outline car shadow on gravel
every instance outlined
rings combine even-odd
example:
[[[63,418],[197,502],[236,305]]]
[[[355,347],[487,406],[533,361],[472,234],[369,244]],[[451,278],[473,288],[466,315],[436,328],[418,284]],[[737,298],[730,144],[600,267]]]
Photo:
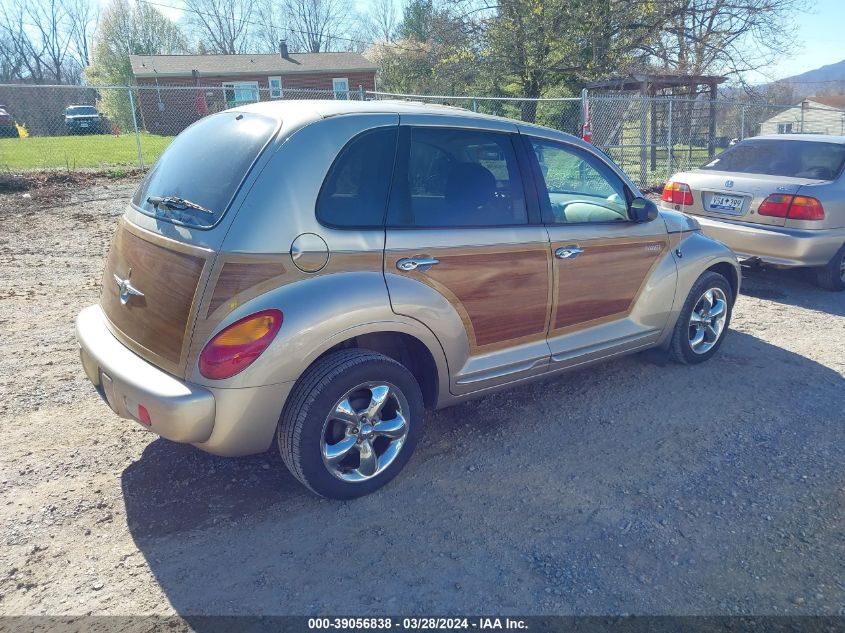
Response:
[[[753,267],[742,268],[743,279],[740,294],[779,303],[801,307],[845,317],[845,293],[828,291],[820,288],[815,285],[809,271],[801,269],[780,269]]]
[[[121,477],[128,529],[172,607],[181,615],[235,614],[534,613],[771,613],[816,582],[839,572],[825,539],[835,538],[842,458],[835,414],[812,400],[791,398],[796,389],[811,389],[820,402],[842,391],[843,377],[828,367],[744,333],[731,331],[721,351],[709,362],[696,367],[652,365],[632,356],[512,389],[427,415],[425,437],[403,474],[376,494],[349,503],[318,499],[297,483],[274,453],[239,459],[224,459],[163,440],[153,441]],[[752,374],[767,377],[748,386]],[[837,592],[820,589],[833,601]]]

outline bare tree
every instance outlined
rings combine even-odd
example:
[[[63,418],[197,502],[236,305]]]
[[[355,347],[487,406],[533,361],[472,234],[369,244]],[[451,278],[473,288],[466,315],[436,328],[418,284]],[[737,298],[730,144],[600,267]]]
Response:
[[[741,76],[745,72],[764,68],[794,49],[795,41],[789,22],[793,15],[809,8],[810,0],[657,0],[656,4],[665,19],[661,34],[653,44],[644,48],[658,63],[677,72],[692,74],[719,73]]]
[[[367,38],[379,42],[393,42],[397,36],[399,24],[399,14],[394,0],[372,0],[366,12],[363,16],[364,28],[364,32]]]
[[[253,18],[256,17],[256,0],[185,0],[185,7],[188,17],[188,22],[195,31],[197,36],[211,52],[221,54],[234,54],[246,52],[252,43]]]
[[[285,11],[289,26],[289,38],[296,49],[308,52],[322,52],[334,49],[349,35],[348,26],[352,19],[354,13],[350,0],[285,0]]]
[[[0,4],[0,66],[10,79],[25,80],[37,82],[78,83],[85,66],[89,63],[90,45],[96,18],[93,0],[11,0]]]
[[[0,82],[9,82],[17,80],[22,77],[25,66],[25,62],[15,41],[4,29],[0,29]]]
[[[46,76],[51,80],[60,83],[71,77],[66,77],[67,62],[71,61],[70,57],[73,35],[70,27],[68,10],[64,3],[59,0],[27,0],[25,7],[26,15],[29,19],[30,37],[33,51],[40,50],[39,56],[46,70]]]
[[[283,25],[283,7],[275,0],[256,0],[255,13],[256,18],[255,23],[254,36],[257,48],[266,52],[276,52],[280,41],[286,38],[286,32]]]
[[[95,3],[88,0],[70,0],[67,4],[67,8],[69,24],[71,30],[74,55],[79,66],[83,69],[90,65],[93,42],[100,15],[99,8]]]

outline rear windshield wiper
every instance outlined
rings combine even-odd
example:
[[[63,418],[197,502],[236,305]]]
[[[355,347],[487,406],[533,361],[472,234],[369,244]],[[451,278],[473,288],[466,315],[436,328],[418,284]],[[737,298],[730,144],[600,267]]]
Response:
[[[213,211],[198,204],[177,196],[151,196],[147,198],[147,202],[155,207],[161,207],[178,210],[191,209],[199,211],[210,215],[214,215]]]

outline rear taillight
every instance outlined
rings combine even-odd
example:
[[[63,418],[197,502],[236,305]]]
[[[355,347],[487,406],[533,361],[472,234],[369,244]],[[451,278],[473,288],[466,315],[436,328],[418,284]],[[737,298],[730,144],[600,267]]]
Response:
[[[693,205],[693,197],[691,189],[687,184],[670,181],[665,184],[661,198],[663,201],[681,205]]]
[[[235,375],[249,366],[264,352],[276,336],[283,322],[283,313],[275,308],[259,312],[239,320],[224,329],[211,339],[200,354],[199,363],[200,372],[204,377],[212,379],[224,379]]]
[[[773,194],[767,197],[760,206],[758,210],[759,215],[786,218],[793,195]]]
[[[800,220],[824,220],[824,210],[820,201],[815,198],[806,196],[797,196],[782,194],[771,194],[763,201],[758,210],[759,215]]]
[[[794,196],[787,215],[788,219],[805,220],[820,220],[824,219],[824,210],[820,201],[816,198],[805,196]]]

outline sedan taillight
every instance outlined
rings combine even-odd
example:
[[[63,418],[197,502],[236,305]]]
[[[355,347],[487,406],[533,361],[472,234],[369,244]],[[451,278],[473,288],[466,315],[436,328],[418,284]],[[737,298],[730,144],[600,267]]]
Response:
[[[270,309],[250,315],[228,326],[211,339],[200,354],[199,363],[199,370],[204,377],[217,380],[231,377],[244,370],[264,352],[273,340],[281,327],[283,320],[283,314],[280,310]]]
[[[687,184],[670,181],[664,187],[661,198],[663,201],[681,205],[693,205],[693,197],[691,189]]]
[[[799,220],[811,220],[815,221],[824,219],[824,210],[820,201],[814,197],[782,194],[771,194],[761,204],[758,210],[759,215]]]

